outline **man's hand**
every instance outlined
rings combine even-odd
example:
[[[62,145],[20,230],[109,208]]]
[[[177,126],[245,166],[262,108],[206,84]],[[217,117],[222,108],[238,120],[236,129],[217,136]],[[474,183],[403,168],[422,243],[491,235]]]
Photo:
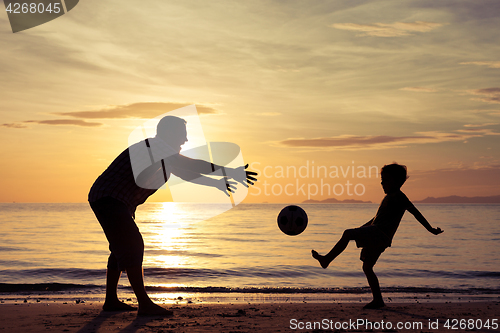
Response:
[[[227,171],[227,175],[231,178],[238,182],[247,187],[249,187],[249,185],[254,185],[254,182],[258,180],[254,177],[258,174],[255,172],[245,170],[248,168],[248,164],[245,165],[234,169],[226,169]],[[243,178],[243,175],[245,175],[245,178]]]
[[[230,194],[229,192],[234,193],[236,189],[236,184],[238,184],[234,181],[223,178],[219,180],[217,180],[217,184],[216,186],[219,190],[223,192],[224,192],[229,198]]]
[[[440,234],[444,232],[442,229],[438,228],[433,228],[429,231],[433,234],[436,235]]]

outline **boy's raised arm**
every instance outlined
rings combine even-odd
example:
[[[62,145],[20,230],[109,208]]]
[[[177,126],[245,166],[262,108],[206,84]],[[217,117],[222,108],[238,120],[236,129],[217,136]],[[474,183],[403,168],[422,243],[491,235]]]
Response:
[[[427,230],[435,235],[437,235],[443,232],[444,231],[439,228],[433,228],[430,224],[420,212],[414,205],[410,203],[410,207],[407,209],[426,229]]]

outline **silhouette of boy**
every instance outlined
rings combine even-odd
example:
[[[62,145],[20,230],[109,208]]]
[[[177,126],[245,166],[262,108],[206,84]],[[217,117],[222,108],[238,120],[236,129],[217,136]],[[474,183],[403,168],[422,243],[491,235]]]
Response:
[[[134,219],[137,206],[143,203],[167,181],[172,173],[187,181],[217,188],[227,194],[235,189],[236,182],[222,178],[218,179],[202,176],[223,168],[223,167],[201,160],[189,158],[180,154],[181,146],[187,142],[186,120],[172,116],[166,116],[158,123],[156,136],[137,143],[124,150],[95,181],[89,193],[89,203],[103,229],[108,240],[111,253],[108,260],[106,283],[106,295],[103,311],[128,311],[136,309],[120,301],[117,296],[117,286],[122,271],[126,271],[129,281],[138,301],[138,315],[171,315],[172,312],[152,302],[145,290],[142,265],[144,250],[144,242]],[[255,172],[246,171],[246,165],[235,169],[224,167],[224,175],[246,186],[253,185]]]
[[[355,240],[357,247],[362,248],[360,258],[363,263],[362,267],[367,279],[373,295],[373,301],[365,305],[364,308],[369,309],[377,309],[385,306],[381,292],[378,279],[373,270],[373,268],[379,257],[386,248],[391,246],[393,237],[396,232],[405,211],[409,211],[428,231],[437,236],[444,231],[439,228],[433,228],[424,217],[400,189],[408,177],[406,166],[394,163],[389,165],[385,165],[381,170],[381,184],[386,195],[383,199],[374,218],[359,228],[349,229],[345,230],[341,238],[332,249],[329,253],[324,256],[312,249],[312,256],[316,259],[325,270],[333,260],[344,251],[350,240]]]

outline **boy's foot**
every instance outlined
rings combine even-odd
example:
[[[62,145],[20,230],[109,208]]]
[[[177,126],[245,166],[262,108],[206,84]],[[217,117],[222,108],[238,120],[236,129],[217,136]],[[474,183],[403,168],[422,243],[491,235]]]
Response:
[[[153,303],[152,303],[145,306],[140,306],[138,312],[137,316],[172,316],[173,312]]]
[[[107,301],[106,301],[103,306],[103,311],[133,311],[137,310],[137,308],[120,301],[111,302]]]
[[[365,309],[379,309],[383,307],[385,307],[385,303],[381,300],[379,301],[373,300],[373,301],[367,304],[362,308]]]
[[[329,265],[331,261],[330,261],[324,256],[320,255],[317,251],[313,250],[312,249],[312,254],[313,258],[314,258],[319,261],[320,264],[322,268],[326,269]]]

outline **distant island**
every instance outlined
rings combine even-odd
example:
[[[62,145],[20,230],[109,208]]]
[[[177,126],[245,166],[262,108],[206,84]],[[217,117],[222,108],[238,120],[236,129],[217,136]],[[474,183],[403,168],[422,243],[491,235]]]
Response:
[[[302,203],[373,203],[370,201],[365,201],[350,199],[340,200],[333,198],[327,198],[329,199],[321,200],[314,200],[312,199],[303,201]]]
[[[427,197],[426,199],[418,201],[413,201],[416,203],[477,203],[481,204],[490,203],[500,203],[500,195],[494,196],[487,196],[465,197],[460,196],[452,195],[454,196],[440,197],[436,198],[432,197]]]
[[[462,203],[491,204],[495,204],[500,203],[500,195],[492,196],[485,196],[465,197],[453,195],[452,196],[442,197],[428,197],[422,200],[418,201],[414,201],[414,203]],[[302,203],[373,203],[370,201],[365,201],[350,199],[340,200],[333,198],[329,198],[324,200],[314,200],[312,199],[303,201]]]

